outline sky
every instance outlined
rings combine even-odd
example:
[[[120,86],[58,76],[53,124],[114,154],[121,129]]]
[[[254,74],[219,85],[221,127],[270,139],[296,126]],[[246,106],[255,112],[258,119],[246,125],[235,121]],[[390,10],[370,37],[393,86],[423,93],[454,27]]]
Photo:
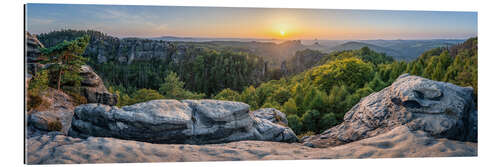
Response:
[[[45,4],[28,4],[26,8],[26,28],[29,33],[39,34],[62,29],[97,30],[116,37],[154,37],[167,36],[190,37],[235,38],[313,39],[330,40],[408,39],[462,39],[477,36],[477,12],[410,11],[356,10],[316,9],[253,8],[196,7],[164,6],[91,5]]]

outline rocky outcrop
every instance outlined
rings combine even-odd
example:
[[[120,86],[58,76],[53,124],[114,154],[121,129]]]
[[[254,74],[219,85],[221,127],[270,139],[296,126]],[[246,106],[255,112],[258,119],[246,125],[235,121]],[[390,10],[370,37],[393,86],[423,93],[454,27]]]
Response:
[[[295,134],[288,126],[288,122],[285,114],[276,109],[272,108],[266,108],[253,111],[252,110],[251,114],[254,118],[255,122],[254,126],[258,133],[253,134],[261,135],[257,137],[258,140],[267,139],[271,139],[271,141],[279,141],[294,142],[297,138]]]
[[[210,100],[185,100],[181,101],[173,100],[153,100],[119,108],[106,105],[96,104],[87,104],[78,106],[75,110],[71,128],[69,135],[84,138],[91,136],[102,137],[110,137],[154,143],[199,144],[221,143],[244,140],[257,140],[291,142],[297,141],[297,138],[290,128],[286,127],[287,123],[286,118],[283,113],[276,110],[266,109],[250,112],[248,104],[237,102]],[[276,117],[267,117],[274,114]]]
[[[220,144],[196,145],[168,144],[157,144],[112,138],[92,137],[85,139],[69,137],[56,133],[30,138],[26,141],[27,164],[58,164],[81,163],[114,163],[163,162],[210,161],[269,160],[328,159],[353,158],[393,158],[416,157],[452,157],[477,156],[477,143],[456,141],[447,139],[437,139],[420,130],[412,131],[405,126],[399,126],[384,134],[339,146],[326,148],[312,148],[296,143],[291,143],[260,141],[243,141]]]
[[[71,125],[71,121],[73,116],[73,111],[75,107],[73,103],[73,99],[69,96],[63,92],[52,88],[48,88],[48,90],[44,92],[41,98],[42,103],[35,109],[27,114],[27,120],[28,126],[36,128],[37,130],[46,131],[60,131],[66,135]],[[29,132],[28,135],[32,135]]]
[[[361,101],[345,114],[343,123],[329,129],[318,135],[308,137],[304,139],[304,144],[308,146],[317,147],[321,147],[336,146],[387,133],[399,126],[404,126],[413,131],[419,130],[435,138],[446,138],[456,140],[477,142],[477,110],[473,98],[473,89],[470,87],[462,87],[447,83],[434,81],[420,77],[403,74],[390,86],[376,93],[374,93],[360,100]]]
[[[33,75],[43,66],[39,63],[40,59],[39,61],[40,54],[41,54],[39,49],[44,47],[44,45],[40,42],[36,36],[31,34],[27,31],[25,35],[26,40],[25,51],[27,70],[28,73]]]
[[[39,98],[40,106],[32,110],[27,112],[27,122],[29,126],[28,135],[38,134],[40,132],[59,131],[67,135],[71,123],[76,102],[74,98],[61,91],[49,87],[46,91],[42,92]],[[90,67],[85,65],[86,66],[82,66],[80,74],[83,78],[81,82],[81,95],[85,97],[88,103],[98,103],[110,105],[116,105],[117,101],[117,95],[108,92],[103,82],[100,78]],[[28,87],[32,76],[28,72],[26,79],[25,86]],[[26,93],[26,99],[30,100],[28,95]]]
[[[89,103],[97,103],[109,105],[116,105],[118,99],[117,95],[110,93],[105,86],[101,78],[94,72],[90,66],[85,65],[81,67],[80,72],[80,77],[81,75],[83,79],[81,82],[81,93],[86,99],[88,104]]]

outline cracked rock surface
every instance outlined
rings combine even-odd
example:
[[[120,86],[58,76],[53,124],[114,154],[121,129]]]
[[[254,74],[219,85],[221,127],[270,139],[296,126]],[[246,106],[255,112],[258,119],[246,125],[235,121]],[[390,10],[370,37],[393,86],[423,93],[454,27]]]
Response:
[[[239,102],[212,100],[185,100],[181,101],[173,100],[153,100],[146,102],[123,107],[121,108],[99,104],[87,104],[78,106],[75,110],[69,135],[75,137],[85,138],[90,136],[99,137],[110,137],[122,139],[148,142],[152,143],[201,144],[221,143],[245,140],[255,140],[289,142],[294,142],[298,140],[293,131],[287,127],[286,117],[280,111],[273,109],[264,109],[253,111],[249,111],[249,105]],[[260,117],[260,115],[269,115],[272,117]],[[280,120],[276,120],[274,116]]]
[[[359,103],[352,108],[345,114],[343,123],[327,130],[320,134],[304,138],[303,140],[305,145],[313,147],[325,147],[341,145],[362,139],[379,135],[387,132],[399,126],[405,126],[412,130],[421,130],[431,136],[438,138],[446,138],[455,140],[477,142],[477,107],[474,103],[473,96],[473,89],[470,87],[461,87],[450,83],[434,81],[421,77],[403,74],[390,86],[361,99]]]

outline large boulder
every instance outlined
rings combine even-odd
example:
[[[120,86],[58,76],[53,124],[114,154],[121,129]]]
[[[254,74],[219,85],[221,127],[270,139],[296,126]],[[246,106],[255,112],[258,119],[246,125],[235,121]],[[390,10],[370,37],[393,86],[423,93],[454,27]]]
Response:
[[[295,139],[297,138],[295,134],[288,126],[288,122],[285,114],[276,109],[272,108],[266,108],[253,111],[251,113],[255,120],[255,124],[254,126],[258,132],[253,134],[263,135],[258,137],[261,139],[272,139],[272,141],[288,141],[291,139]]]
[[[403,74],[390,86],[378,92],[372,94],[364,98],[350,110],[345,114],[343,123],[327,130],[320,134],[304,138],[303,140],[305,145],[315,147],[324,147],[341,145],[355,141],[376,136],[387,132],[399,126],[407,126],[411,131],[420,130],[435,138],[447,138],[455,140],[477,142],[477,108],[474,102],[473,88],[469,87],[461,87],[448,83],[435,81],[416,76],[412,76],[407,74]]]
[[[80,69],[80,73],[79,74],[83,79],[81,82],[81,90],[82,90],[81,94],[86,98],[88,104],[89,103],[99,103],[109,105],[116,105],[118,99],[117,95],[110,93],[105,86],[101,78],[95,73],[91,67],[87,65],[83,65]]]
[[[286,120],[281,112],[274,110],[272,111],[279,114],[280,123],[275,120],[262,119],[249,111],[249,105],[244,103],[236,102],[212,100],[185,100],[181,101],[173,100],[153,100],[124,107],[120,108],[99,104],[87,104],[78,106],[75,111],[69,135],[76,137],[85,138],[90,136],[109,137],[131,140],[143,141],[153,143],[200,144],[217,143],[221,143],[244,140],[259,140],[272,141],[295,142],[297,138],[291,129],[286,126]],[[267,112],[269,109],[259,111],[254,111],[253,113]]]

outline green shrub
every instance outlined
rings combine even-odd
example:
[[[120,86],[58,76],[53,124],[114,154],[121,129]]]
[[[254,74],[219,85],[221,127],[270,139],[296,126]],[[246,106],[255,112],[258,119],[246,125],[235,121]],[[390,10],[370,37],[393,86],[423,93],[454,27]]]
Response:
[[[61,131],[62,129],[62,123],[58,120],[54,121],[52,121],[48,123],[48,130],[51,131]]]
[[[288,125],[296,134],[300,134],[302,131],[302,123],[300,119],[297,115],[293,114],[287,116],[288,124]]]
[[[27,110],[30,111],[34,109],[42,109],[48,107],[48,103],[43,101],[42,95],[48,88],[48,71],[44,70],[43,70],[39,72],[35,74],[35,75],[29,83],[28,88],[27,95],[28,93],[27,104]]]
[[[307,132],[301,134],[297,136],[299,139],[300,139],[306,136],[310,136],[315,135],[315,132],[311,131],[307,131]]]
[[[238,100],[240,95],[239,94],[239,93],[228,88],[227,88],[223,90],[217,94],[214,98],[215,99],[219,100],[236,101]]]
[[[320,112],[316,110],[308,110],[302,117],[302,121],[304,130],[309,131],[311,131],[316,132],[318,129],[318,121],[320,118]]]

